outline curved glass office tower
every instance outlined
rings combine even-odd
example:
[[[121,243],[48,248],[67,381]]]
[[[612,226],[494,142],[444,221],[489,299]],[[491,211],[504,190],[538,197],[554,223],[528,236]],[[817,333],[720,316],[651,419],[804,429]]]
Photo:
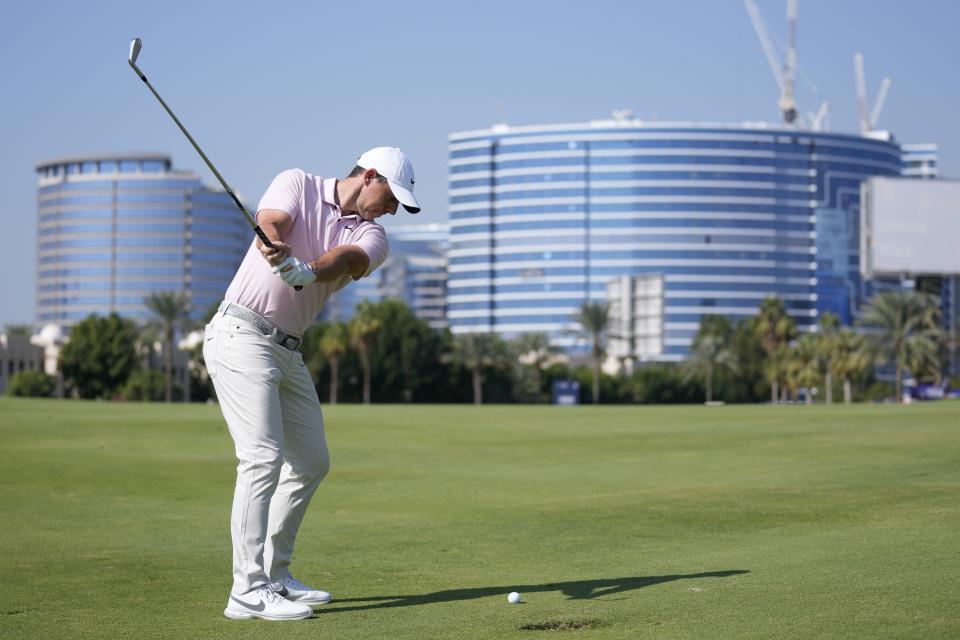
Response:
[[[862,297],[859,263],[859,181],[870,175],[900,175],[902,150],[889,136],[870,137],[776,128],[771,126],[646,123],[632,119],[577,124],[511,127],[455,133],[449,136],[450,230],[448,320],[453,332],[492,331],[508,336],[527,331],[547,331],[558,345],[574,345],[572,314],[585,300],[606,301],[609,281],[625,276],[662,276],[662,360],[682,360],[703,314],[724,314],[734,319],[754,315],[763,296],[778,295],[803,330],[812,326],[821,312],[832,311],[848,322]]]
[[[169,156],[157,154],[63,158],[38,165],[38,199],[37,322],[43,324],[52,323],[68,327],[92,313],[103,314],[113,311],[131,319],[150,318],[143,299],[154,291],[185,291],[191,299],[191,317],[200,319],[211,304],[221,299],[253,237],[250,229],[227,194],[206,188],[194,173],[173,170]]]

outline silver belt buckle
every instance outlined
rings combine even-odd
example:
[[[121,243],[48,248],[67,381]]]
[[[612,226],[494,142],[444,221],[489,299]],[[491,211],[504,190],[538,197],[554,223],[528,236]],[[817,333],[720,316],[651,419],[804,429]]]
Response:
[[[274,328],[271,335],[273,341],[281,346],[290,350],[295,350],[299,347],[301,340],[293,336],[284,333],[277,328]]]

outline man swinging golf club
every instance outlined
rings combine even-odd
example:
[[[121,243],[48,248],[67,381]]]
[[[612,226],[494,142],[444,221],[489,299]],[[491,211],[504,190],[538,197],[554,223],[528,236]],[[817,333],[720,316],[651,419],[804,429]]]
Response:
[[[233,584],[224,615],[233,619],[300,619],[312,616],[311,606],[330,602],[331,594],[308,586],[293,577],[289,569],[298,529],[311,498],[330,466],[322,413],[317,394],[298,347],[304,334],[333,292],[371,273],[383,263],[389,251],[385,231],[375,220],[385,214],[395,214],[400,205],[413,214],[421,210],[414,194],[414,167],[400,149],[379,146],[361,155],[348,178],[323,178],[295,169],[279,173],[260,200],[256,220],[271,242],[266,246],[258,237],[251,245],[218,310],[206,328],[203,354],[239,460],[231,520],[233,555]]]

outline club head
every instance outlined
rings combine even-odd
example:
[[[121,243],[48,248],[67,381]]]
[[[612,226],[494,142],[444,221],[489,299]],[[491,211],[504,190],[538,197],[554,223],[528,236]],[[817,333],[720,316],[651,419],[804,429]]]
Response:
[[[140,38],[136,38],[131,41],[130,45],[130,49],[128,61],[130,65],[135,66],[137,58],[140,52],[142,46],[142,42]]]

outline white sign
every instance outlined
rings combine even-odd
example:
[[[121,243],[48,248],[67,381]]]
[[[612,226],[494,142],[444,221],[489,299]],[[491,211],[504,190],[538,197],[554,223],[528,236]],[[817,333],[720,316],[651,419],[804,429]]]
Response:
[[[874,177],[862,183],[861,198],[861,271],[865,276],[884,275],[960,275],[960,181],[925,179]]]

